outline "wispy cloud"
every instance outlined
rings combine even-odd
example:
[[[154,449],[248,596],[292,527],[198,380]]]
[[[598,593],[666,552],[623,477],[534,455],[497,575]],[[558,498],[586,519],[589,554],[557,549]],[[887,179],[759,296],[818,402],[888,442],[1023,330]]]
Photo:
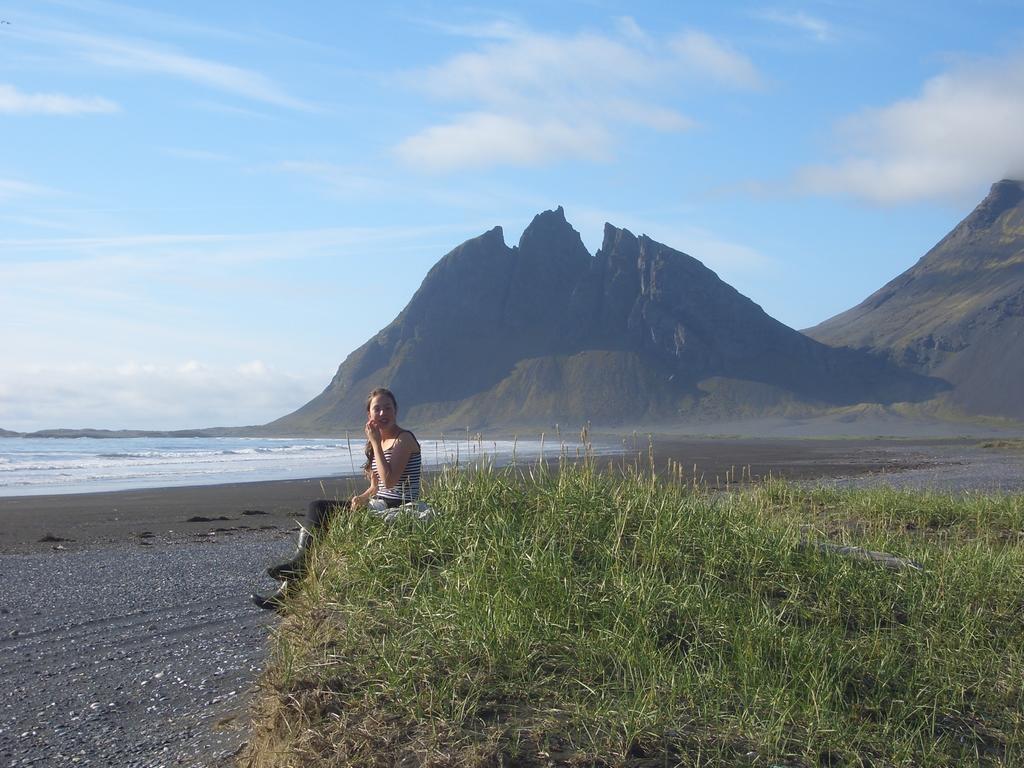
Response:
[[[0,201],[24,197],[45,196],[56,194],[56,191],[46,187],[17,180],[0,178]]]
[[[79,97],[56,93],[26,93],[9,84],[0,84],[0,113],[19,115],[74,115],[90,113],[109,113],[119,111],[119,106],[113,101],[98,97]]]
[[[638,24],[634,18],[628,16],[624,16],[616,19],[619,31],[623,37],[636,43],[647,45],[653,42],[649,34]]]
[[[248,40],[246,36],[237,29],[220,27],[199,23],[193,18],[187,18],[183,16],[128,4],[103,0],[48,0],[47,5],[60,7],[73,14],[85,14],[97,17],[104,27],[127,24],[147,29],[158,34],[181,34],[229,41]]]
[[[459,168],[482,168],[498,165],[539,166],[552,158],[582,158],[595,160],[607,157],[611,141],[606,129],[594,124],[569,123],[559,119],[530,120],[514,116],[490,113],[473,113],[458,116],[450,123],[434,126],[401,142],[396,148],[397,155],[410,164],[430,171],[443,171]]]
[[[401,141],[394,150],[406,164],[435,172],[500,165],[529,166],[567,159],[602,160],[612,156],[621,127],[630,122],[661,131],[685,131],[697,122],[674,107],[685,85],[711,81],[728,87],[755,88],[762,82],[755,66],[741,54],[704,33],[690,32],[665,41],[650,36],[631,18],[618,19],[616,34],[581,33],[562,36],[539,33],[504,20],[489,25],[445,30],[474,40],[475,49],[454,56],[438,65],[407,75],[408,82],[431,98],[460,105],[453,115]]]
[[[174,47],[143,38],[113,37],[49,26],[44,21],[18,34],[21,39],[58,49],[62,57],[71,56],[103,68],[128,71],[137,74],[153,74],[185,80],[222,93],[228,93],[253,101],[289,109],[313,112],[320,110],[316,105],[292,95],[274,80],[255,70],[208,58],[190,55]],[[80,100],[83,106],[94,106],[93,111],[110,111],[109,103],[102,100]]]
[[[846,118],[836,128],[841,157],[834,162],[805,167],[798,173],[797,184],[802,191],[850,196],[885,204],[927,199],[958,200],[975,195],[978,188],[1005,177],[1020,178],[1024,175],[1024,147],[1020,126],[1024,124],[1024,54],[1007,58],[964,64],[927,81],[917,96]]]
[[[291,109],[315,111],[314,105],[290,95],[271,79],[256,71],[159,47],[151,43],[137,42],[84,34],[66,34],[66,39],[79,47],[81,55],[94,63],[111,68],[124,69],[139,73],[153,73],[185,79],[213,89],[234,94],[249,99]]]
[[[541,101],[550,106],[566,96],[574,103],[586,103],[608,88],[649,87],[657,74],[660,63],[633,44],[606,36],[586,33],[570,37],[560,37],[522,30],[513,35],[506,31],[496,40],[490,40],[479,50],[457,55],[442,64],[414,74],[409,79],[429,94],[443,99],[456,100],[468,99],[503,106],[523,106]]]
[[[756,18],[799,31],[818,42],[825,43],[833,41],[836,35],[834,27],[829,22],[800,11],[792,12],[786,12],[774,9],[765,9],[754,13]]]
[[[715,38],[703,32],[691,30],[681,34],[671,41],[670,47],[693,72],[713,78],[718,83],[732,87],[757,89],[764,86],[763,78],[751,61],[747,57]]]

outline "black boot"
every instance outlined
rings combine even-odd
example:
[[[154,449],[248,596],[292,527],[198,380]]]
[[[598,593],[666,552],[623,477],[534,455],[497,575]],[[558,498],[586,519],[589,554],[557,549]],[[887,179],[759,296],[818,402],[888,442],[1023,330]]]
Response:
[[[304,574],[310,546],[312,545],[314,537],[319,536],[321,531],[326,529],[331,518],[343,506],[337,500],[320,499],[310,503],[303,523],[300,528],[298,547],[292,558],[282,563],[271,566],[267,569],[268,575],[275,580],[298,579]]]
[[[290,579],[300,579],[305,571],[306,562],[313,536],[309,530],[303,527],[300,531],[297,550],[291,559],[267,568],[267,573],[272,579],[280,581]]]
[[[275,592],[269,595],[263,595],[256,593],[252,593],[252,600],[257,607],[268,610],[280,610],[283,606],[289,591],[289,581],[283,581]]]

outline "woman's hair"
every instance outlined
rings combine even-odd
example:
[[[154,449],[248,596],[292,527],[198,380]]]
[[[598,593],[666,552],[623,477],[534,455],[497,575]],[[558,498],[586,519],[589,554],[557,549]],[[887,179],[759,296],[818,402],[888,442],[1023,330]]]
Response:
[[[366,411],[369,413],[372,401],[376,396],[384,395],[388,396],[391,400],[396,411],[398,407],[397,400],[394,394],[388,388],[379,387],[370,392],[366,402]]]
[[[372,390],[367,398],[366,407],[367,414],[369,413],[371,404],[375,397],[385,395],[390,398],[397,413],[398,406],[396,397],[388,388],[379,387]],[[364,474],[370,474],[373,457],[373,450],[371,442],[368,439],[363,451],[367,459],[362,467]]]

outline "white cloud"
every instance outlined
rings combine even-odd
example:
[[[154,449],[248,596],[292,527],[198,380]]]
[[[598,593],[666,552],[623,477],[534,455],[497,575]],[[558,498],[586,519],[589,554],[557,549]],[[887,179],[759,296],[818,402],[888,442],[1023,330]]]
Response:
[[[679,132],[691,130],[699,125],[697,121],[670,109],[661,108],[656,105],[633,101],[627,99],[609,100],[608,108],[618,113],[619,118],[622,122],[642,125],[663,132]]]
[[[328,376],[323,373],[302,378],[277,371],[258,360],[231,366],[217,366],[193,360],[175,364],[131,361],[107,367],[91,364],[36,366],[8,365],[0,375],[0,427],[22,431],[50,428],[102,428],[173,429],[247,425],[270,421],[300,406],[319,392]]]
[[[557,119],[530,121],[512,116],[484,113],[475,113],[461,116],[451,123],[432,127],[400,143],[395,150],[398,156],[409,164],[429,171],[442,171],[458,168],[481,168],[500,164],[523,166],[539,165],[551,159],[577,157],[597,159],[607,156],[610,140],[604,128],[594,125],[572,125]]]
[[[0,113],[22,115],[74,115],[88,113],[109,113],[119,111],[119,105],[107,99],[96,97],[77,97],[56,93],[26,93],[9,84],[0,84]]]
[[[652,42],[651,38],[633,18],[628,16],[624,16],[617,19],[617,23],[620,31],[624,37],[631,40],[639,43],[648,44]]]
[[[37,29],[22,37],[61,48],[62,54],[70,53],[98,66],[141,74],[150,73],[183,79],[220,92],[229,93],[254,101],[286,108],[305,111],[317,111],[317,107],[288,93],[276,82],[259,72],[219,61],[189,55],[147,40],[129,40],[98,35],[45,29]]]
[[[541,101],[549,107],[568,97],[573,102],[588,102],[609,88],[628,86],[647,87],[658,71],[658,62],[634,46],[605,36],[586,34],[563,38],[524,31],[517,36],[489,43],[480,50],[457,55],[443,64],[416,74],[416,84],[428,92],[443,99],[469,99],[493,105],[520,107]]]
[[[671,42],[671,48],[692,71],[699,75],[705,75],[724,85],[741,88],[759,88],[763,86],[763,80],[759,72],[749,59],[713,37],[703,32],[690,30],[680,35]]]
[[[16,180],[8,179],[0,179],[0,201],[4,201],[24,197],[46,195],[54,194],[54,191],[45,187]]]
[[[183,78],[208,87],[242,96],[250,99],[288,108],[311,111],[313,106],[288,94],[270,79],[257,72],[240,67],[160,49],[146,45],[93,36],[76,35],[72,37],[83,45],[87,57],[94,62],[105,66],[142,72],[151,72]]]
[[[621,126],[630,123],[662,131],[685,131],[696,124],[671,104],[679,99],[683,85],[710,80],[731,87],[758,87],[763,81],[753,64],[744,56],[704,33],[690,32],[670,40],[658,40],[644,32],[632,18],[619,19],[616,36],[586,32],[568,36],[540,34],[504,21],[492,27],[475,27],[470,31],[448,29],[472,38],[476,48],[406,77],[413,87],[438,100],[457,103],[457,113],[401,141],[394,151],[408,165],[435,171],[502,165],[535,165],[564,158],[602,160],[611,156]]]
[[[926,81],[919,95],[881,108],[868,110],[843,120],[836,129],[843,156],[835,162],[804,167],[798,174],[797,184],[803,191],[851,196],[886,204],[925,199],[957,200],[976,194],[977,189],[1005,177],[1024,177],[1024,143],[1021,128],[1024,123],[1024,56],[1020,56],[965,65]]]
[[[249,39],[238,29],[227,29],[199,23],[193,19],[185,19],[176,15],[142,7],[137,7],[124,3],[99,0],[59,0],[56,4],[75,12],[98,16],[101,24],[107,27],[129,24],[146,28],[160,34],[166,35],[172,33],[231,41]]]
[[[818,42],[826,43],[832,41],[835,36],[835,31],[830,23],[819,18],[811,16],[803,12],[784,12],[770,9],[758,12],[754,14],[757,18],[777,24],[795,29],[806,34]]]

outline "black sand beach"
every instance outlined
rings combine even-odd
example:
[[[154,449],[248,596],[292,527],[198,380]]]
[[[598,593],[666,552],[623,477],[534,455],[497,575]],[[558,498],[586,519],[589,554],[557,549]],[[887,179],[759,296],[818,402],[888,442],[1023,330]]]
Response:
[[[291,549],[296,521],[312,498],[347,498],[359,480],[334,477],[322,480],[285,481],[72,495],[0,498],[0,575],[6,587],[0,599],[0,684],[8,696],[0,707],[0,758],[8,765],[196,766],[227,765],[246,737],[246,706],[262,665],[274,618],[248,603],[249,592],[273,586],[261,569]],[[672,459],[713,486],[729,476],[780,476],[803,482],[890,483],[952,491],[1024,490],[1024,453],[980,448],[977,440],[827,440],[679,439],[655,437],[654,454],[659,469]],[[627,439],[626,452],[648,453],[646,436],[636,446]]]
[[[250,592],[274,587],[262,569],[292,549],[297,518],[312,498],[347,498],[352,480],[335,478],[68,495],[0,498],[0,577],[10,586],[0,598],[0,685],[8,695],[0,710],[0,760],[5,765],[189,766],[226,765],[244,740],[248,696],[261,669],[274,617],[249,603]]]
[[[291,480],[134,490],[78,494],[0,497],[0,553],[50,550],[58,546],[69,551],[125,542],[151,545],[158,542],[189,541],[201,536],[220,533],[294,528],[294,515],[303,513],[308,502],[315,498],[348,498],[357,484],[353,478]],[[62,541],[43,540],[49,536]]]

